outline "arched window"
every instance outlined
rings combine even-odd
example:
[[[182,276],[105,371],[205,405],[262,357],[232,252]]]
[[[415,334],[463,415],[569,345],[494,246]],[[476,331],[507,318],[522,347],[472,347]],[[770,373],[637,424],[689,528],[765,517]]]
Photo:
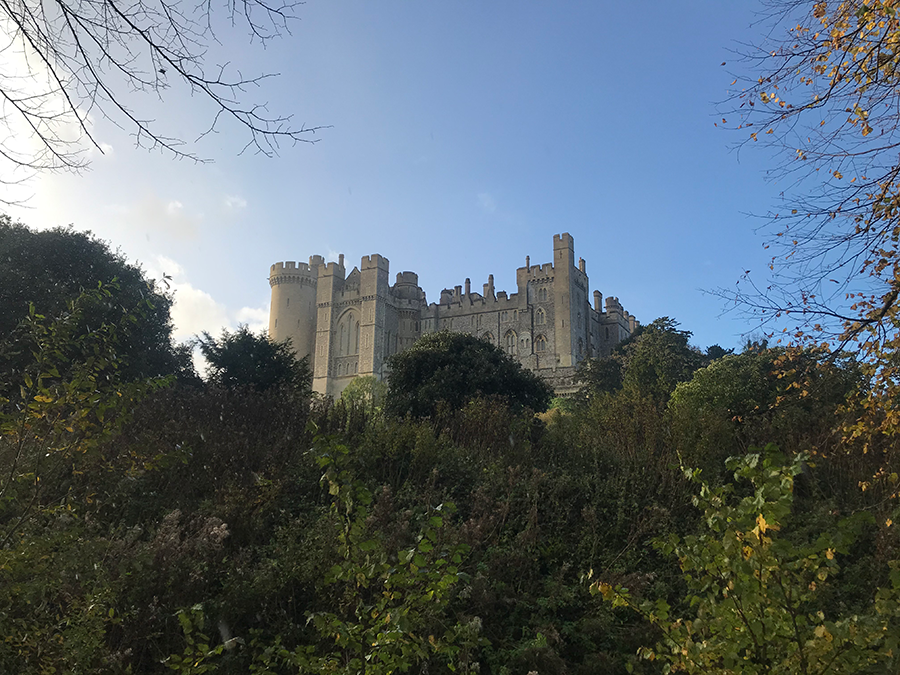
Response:
[[[534,339],[534,350],[538,353],[542,353],[546,351],[547,346],[547,342],[546,338],[542,335],[539,336]]]
[[[577,347],[577,352],[578,356],[579,356],[583,355],[584,345],[583,339],[579,338],[578,340]]]
[[[502,311],[501,314],[501,321],[505,322],[509,320],[509,315],[508,311]]]
[[[505,336],[505,349],[507,353],[511,355],[515,355],[517,348],[517,334],[513,331],[508,331]]]
[[[337,345],[337,352],[338,356],[354,355],[359,353],[359,321],[354,311],[348,311],[341,317],[337,331],[338,344]]]
[[[492,344],[494,344],[494,338],[492,334],[493,333],[487,332],[482,335],[482,339],[486,340]]]
[[[541,301],[546,301],[548,296],[547,289],[545,288],[540,288],[538,292],[538,300]]]
[[[541,325],[545,324],[546,318],[544,310],[542,308],[538,308],[535,313],[535,325]]]
[[[522,350],[526,353],[530,353],[530,339],[527,335],[521,339],[521,346]]]

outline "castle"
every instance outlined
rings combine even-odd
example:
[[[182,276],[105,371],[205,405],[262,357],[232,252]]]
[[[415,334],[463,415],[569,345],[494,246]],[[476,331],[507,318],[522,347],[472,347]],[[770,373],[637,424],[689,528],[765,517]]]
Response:
[[[527,255],[525,266],[517,269],[517,293],[496,292],[491,274],[481,293],[472,291],[470,282],[441,291],[439,303],[428,303],[415,272],[399,272],[393,285],[389,281],[389,260],[378,254],[363,257],[359,266],[346,275],[342,253],[337,262],[326,263],[321,255],[310,256],[308,263],[283,262],[270,267],[271,305],[268,335],[277,342],[290,338],[298,357],[310,355],[315,392],[336,397],[356,375],[373,375],[381,380],[388,375],[387,359],[414,344],[422,335],[444,329],[477,335],[504,349],[525,367],[547,380],[558,393],[571,391],[575,366],[585,358],[605,355],[634,331],[637,323],[615,297],[607,297],[604,311],[600,291],[593,291],[593,305],[589,300],[589,283],[584,259],[575,260],[574,239],[566,232],[553,238],[553,262],[532,266]]]

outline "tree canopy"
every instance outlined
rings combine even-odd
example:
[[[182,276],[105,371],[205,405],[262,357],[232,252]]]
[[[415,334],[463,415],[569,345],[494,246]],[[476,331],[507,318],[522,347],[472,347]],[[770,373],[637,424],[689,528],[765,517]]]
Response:
[[[68,313],[70,304],[82,291],[113,284],[119,288],[116,293],[101,296],[81,313],[86,327],[98,328],[102,323],[121,324],[122,317],[131,316],[133,321],[121,326],[118,333],[119,367],[123,377],[132,379],[165,375],[191,370],[188,354],[173,345],[170,312],[173,298],[146,276],[141,268],[129,263],[120,253],[92,235],[65,228],[37,231],[12,221],[8,216],[0,216],[0,339],[9,338],[29,313],[29,306],[33,305],[38,313],[54,320]],[[14,358],[7,350],[6,358]]]
[[[771,144],[783,152],[783,162],[769,174],[787,186],[783,202],[770,217],[771,280],[759,285],[747,276],[735,297],[740,306],[753,310],[763,322],[788,322],[790,340],[829,341],[861,353],[871,382],[866,430],[894,434],[900,427],[896,387],[900,377],[900,302],[900,163],[897,150],[900,146],[900,20],[895,3],[888,0],[845,0],[834,2],[770,0],[766,4],[773,22],[767,41],[746,55],[749,72],[734,79],[737,88],[723,123],[746,131],[745,144]]]
[[[718,346],[705,355],[688,343],[692,333],[678,329],[678,322],[668,317],[661,317],[648,324],[640,326],[628,340],[619,345],[609,357],[585,360],[578,367],[576,381],[581,384],[583,396],[614,392],[623,389],[637,395],[650,398],[660,403],[666,402],[678,383],[688,380],[696,370],[724,351]]]
[[[263,332],[255,335],[246,325],[242,325],[233,333],[225,329],[218,339],[205,332],[197,340],[197,345],[210,366],[208,380],[212,383],[230,389],[248,386],[260,392],[279,387],[288,387],[302,393],[310,392],[312,376],[308,356],[298,360],[288,341],[274,342]]]
[[[503,397],[512,404],[542,411],[548,407],[552,396],[552,389],[536,375],[525,369],[499,348],[480,338],[469,335],[442,331],[424,336],[409,349],[393,356],[389,361],[390,373],[386,410],[396,416],[428,417],[434,414],[440,401],[454,408],[461,408],[467,401],[484,397]]]

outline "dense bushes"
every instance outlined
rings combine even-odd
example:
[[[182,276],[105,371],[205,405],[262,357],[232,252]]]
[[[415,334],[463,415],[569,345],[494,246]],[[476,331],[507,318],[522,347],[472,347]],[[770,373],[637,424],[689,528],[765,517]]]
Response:
[[[834,429],[852,410],[852,393],[860,382],[852,363],[820,363],[811,355],[791,355],[791,373],[781,366],[784,353],[768,350],[721,358],[686,375],[682,366],[693,359],[681,332],[670,340],[663,325],[619,361],[619,385],[589,389],[573,405],[538,416],[506,397],[468,394],[457,405],[445,399],[424,418],[384,414],[370,382],[336,403],[289,384],[264,388],[125,383],[116,373],[114,329],[80,337],[60,323],[37,318],[30,326],[46,360],[7,375],[32,404],[3,406],[0,476],[13,477],[1,486],[0,524],[6,540],[0,552],[0,632],[0,667],[5,671],[178,672],[355,672],[365,662],[369,671],[592,673],[656,672],[657,665],[636,656],[659,641],[662,623],[591,596],[587,576],[609,588],[628,587],[630,599],[662,599],[671,613],[692,614],[685,602],[691,588],[676,558],[652,544],[661,538],[691,543],[707,522],[692,504],[695,488],[680,467],[683,460],[702,465],[711,490],[726,485],[743,497],[748,489],[721,470],[723,454],[745,455],[748,445],[770,434],[781,434],[789,453],[841,442]],[[889,476],[863,492],[856,485],[871,467],[831,451],[797,468],[791,525],[783,534],[796,545],[837,527],[838,515],[864,509],[875,516],[851,545],[833,550],[844,584],[823,584],[816,601],[826,615],[863,611],[885,584],[898,547],[890,519]],[[89,345],[93,359],[79,357],[78,344]],[[67,358],[66,378],[52,361]],[[641,378],[629,373],[630,363],[640,363]],[[683,364],[666,368],[667,353]]]

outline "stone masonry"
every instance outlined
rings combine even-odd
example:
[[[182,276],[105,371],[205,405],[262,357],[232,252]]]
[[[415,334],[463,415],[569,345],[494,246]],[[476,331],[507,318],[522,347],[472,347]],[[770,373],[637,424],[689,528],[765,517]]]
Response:
[[[363,257],[359,266],[346,275],[343,254],[337,262],[326,263],[322,256],[311,256],[308,263],[283,262],[270,266],[271,301],[269,335],[278,342],[289,337],[299,357],[310,355],[316,392],[336,397],[355,376],[370,374],[384,380],[388,375],[387,358],[413,345],[422,335],[444,329],[477,335],[504,349],[525,367],[543,377],[560,393],[572,392],[575,366],[585,358],[605,355],[635,330],[637,322],[614,297],[607,297],[604,310],[600,291],[593,291],[591,304],[585,260],[575,259],[573,238],[567,233],[553,236],[553,262],[533,266],[527,256],[525,266],[517,269],[517,293],[495,292],[492,274],[480,293],[472,291],[469,278],[464,285],[442,291],[438,303],[428,303],[415,272],[399,272],[392,286],[389,280],[389,260],[378,254]]]

